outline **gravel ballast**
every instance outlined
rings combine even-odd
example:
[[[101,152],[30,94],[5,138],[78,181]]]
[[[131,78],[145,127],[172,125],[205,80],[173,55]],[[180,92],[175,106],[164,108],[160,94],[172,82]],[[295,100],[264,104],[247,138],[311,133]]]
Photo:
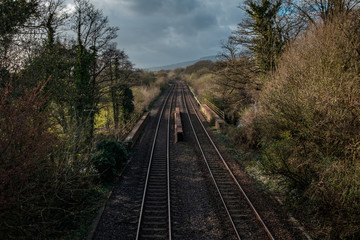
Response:
[[[211,180],[205,164],[195,144],[191,129],[183,108],[180,107],[184,132],[184,140],[175,144],[173,134],[169,135],[172,143],[170,146],[171,152],[170,172],[171,182],[171,208],[173,235],[173,239],[226,239],[236,239],[218,194]],[[162,97],[149,116],[149,120],[140,141],[135,146],[133,157],[113,190],[92,239],[135,239],[142,196],[149,157],[151,149],[152,137],[155,131],[157,111],[164,97]],[[244,173],[236,162],[221,147],[221,151],[229,165],[272,232],[276,239],[304,239],[301,233],[288,222],[287,217],[270,197],[257,189],[249,177]],[[180,97],[178,93],[176,106],[180,106]],[[171,133],[175,132],[172,126]]]

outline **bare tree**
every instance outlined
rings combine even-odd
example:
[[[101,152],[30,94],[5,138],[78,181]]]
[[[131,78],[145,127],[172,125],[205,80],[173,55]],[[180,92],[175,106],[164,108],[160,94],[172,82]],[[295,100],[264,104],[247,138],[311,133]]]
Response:
[[[39,14],[41,17],[39,24],[41,28],[46,34],[46,43],[47,47],[52,48],[54,44],[56,36],[58,33],[59,28],[64,28],[64,26],[69,17],[69,15],[65,10],[64,4],[65,0],[42,0]]]
[[[214,65],[215,83],[219,92],[222,97],[222,101],[227,112],[233,111],[234,109],[238,110],[247,104],[252,102],[252,90],[258,88],[256,76],[257,69],[255,65],[254,58],[247,52],[237,44],[236,40],[230,37],[227,42],[223,43],[222,46],[223,51],[217,55],[219,60]],[[231,116],[228,114],[227,118],[232,121],[236,121],[235,116]]]
[[[99,90],[97,82],[98,78],[106,67],[106,52],[112,40],[117,37],[116,33],[118,28],[109,26],[107,17],[103,16],[102,12],[98,10],[87,0],[75,0],[75,11],[72,18],[72,30],[76,33],[77,49],[78,54],[77,59],[77,63],[75,67],[75,83],[78,97],[75,103],[75,115],[77,119],[78,127],[85,126],[86,143],[90,144],[93,137],[95,114],[97,110],[97,104],[99,100]]]
[[[298,13],[304,20],[314,23],[321,19],[322,21],[326,21],[332,18],[333,16],[341,13],[348,14],[354,10],[358,9],[360,1],[358,0],[290,0],[290,4]]]

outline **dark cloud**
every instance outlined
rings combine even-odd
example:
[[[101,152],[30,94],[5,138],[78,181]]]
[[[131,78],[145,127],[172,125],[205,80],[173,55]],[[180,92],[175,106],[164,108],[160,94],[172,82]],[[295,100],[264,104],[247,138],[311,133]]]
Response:
[[[189,60],[197,59],[201,57],[216,54],[221,50],[220,45],[220,40],[225,40],[240,21],[242,15],[241,10],[236,7],[240,5],[240,0],[91,0],[92,3],[103,10],[104,14],[108,16],[111,24],[120,27],[119,36],[117,40],[119,48],[125,50],[137,67],[148,67],[169,64]]]
[[[215,15],[206,12],[202,12],[202,13],[195,15],[192,20],[193,28],[200,30],[206,29],[210,27],[218,25],[217,24],[217,20]]]
[[[131,10],[139,14],[150,15],[160,13],[158,14],[173,15],[184,14],[190,12],[199,7],[198,0],[119,0],[129,6],[130,10]]]
[[[163,0],[126,0],[126,2],[128,2],[130,7],[132,10],[141,14],[148,15],[150,15],[154,13],[159,12],[162,8],[165,1]]]
[[[196,9],[200,6],[199,2],[195,0],[172,0],[171,3],[172,1],[174,12],[175,12],[179,14],[183,14],[191,12]]]

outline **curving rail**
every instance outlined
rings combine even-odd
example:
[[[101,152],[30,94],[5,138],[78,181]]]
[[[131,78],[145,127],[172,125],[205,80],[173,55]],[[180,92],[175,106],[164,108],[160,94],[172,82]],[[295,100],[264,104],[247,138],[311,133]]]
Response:
[[[190,98],[186,98],[183,89],[182,92],[182,98],[195,139],[211,176],[213,182],[220,197],[222,203],[228,216],[237,238],[256,239],[263,239],[267,238],[273,240],[274,238],[248,197],[229,167],[220,152],[211,138],[199,117],[197,112]],[[191,106],[193,114],[190,113],[189,106],[190,104]],[[193,126],[197,124],[197,128]]]
[[[147,172],[140,211],[136,236],[136,240],[149,238],[154,239],[172,239],[171,220],[170,184],[169,167],[170,149],[169,142],[170,124],[172,104],[174,98],[176,86],[173,86],[170,90],[161,109],[154,136]],[[170,112],[167,119],[164,113],[167,105]],[[171,101],[168,101],[171,94]]]

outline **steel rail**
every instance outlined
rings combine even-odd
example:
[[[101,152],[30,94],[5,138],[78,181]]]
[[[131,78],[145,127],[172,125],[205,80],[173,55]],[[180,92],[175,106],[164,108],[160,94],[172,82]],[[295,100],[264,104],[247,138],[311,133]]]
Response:
[[[165,107],[171,94],[174,94],[174,87],[175,89],[174,85],[170,90],[168,95],[167,95],[161,110],[157,124],[153,142],[151,151],[150,158],[148,166],[146,179],[143,194],[142,201],[139,218],[136,236],[136,240],[138,240],[139,239],[141,226],[143,216],[145,200],[149,179],[150,171],[153,158],[154,152],[155,147],[160,124],[163,114]],[[169,230],[169,239],[171,239],[171,233]],[[169,219],[169,226],[171,225],[170,218]],[[167,214],[170,215],[170,212]],[[168,154],[167,152],[167,156],[168,158]],[[169,128],[168,131],[169,133]],[[169,210],[169,205],[168,208]]]
[[[168,220],[169,236],[169,240],[173,239],[172,238],[171,218],[171,202],[170,183],[170,127],[171,113],[174,96],[176,92],[174,89],[175,93],[172,96],[172,98],[170,102],[169,113],[167,131],[167,181],[168,199]],[[176,88],[176,84],[174,88],[175,90]]]
[[[203,130],[206,134],[212,145],[216,151],[222,162],[240,191],[256,217],[264,229],[267,235],[271,240],[275,240],[275,239],[268,228],[255,208],[245,192],[231,170],[213,141],[207,131],[200,118],[199,117],[197,112],[191,100],[190,99],[190,103],[200,124],[201,125]],[[194,134],[196,137],[196,134],[193,127]],[[210,173],[211,171],[207,162]],[[203,153],[204,160],[206,158]],[[225,204],[222,197],[221,197],[224,204]],[[188,115],[190,121],[190,117],[188,113]],[[232,223],[234,227],[234,223],[232,222]],[[230,213],[227,210],[228,214]],[[238,233],[236,229],[237,234],[238,236]],[[219,194],[221,195],[220,191]]]
[[[229,218],[235,232],[238,239],[241,240],[240,236],[238,232],[234,222],[232,218],[228,208],[217,184],[212,172],[208,163],[202,147],[199,140],[194,128],[194,127],[190,118],[190,114],[185,98],[183,88],[182,90],[182,96],[184,104],[187,114],[191,127],[195,137],[196,141],[201,152],[202,156],[204,159],[210,174],[214,184],[216,188],[221,200]]]

